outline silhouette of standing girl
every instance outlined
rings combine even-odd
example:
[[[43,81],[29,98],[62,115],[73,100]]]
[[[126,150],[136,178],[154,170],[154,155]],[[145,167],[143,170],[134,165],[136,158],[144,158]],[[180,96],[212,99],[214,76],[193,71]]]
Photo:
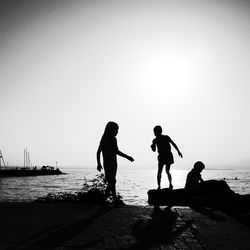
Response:
[[[105,128],[104,133],[101,139],[100,144],[97,151],[97,170],[101,172],[102,166],[100,159],[100,155],[102,151],[103,159],[103,164],[105,176],[105,179],[107,183],[107,187],[105,193],[105,198],[107,198],[111,193],[115,201],[117,200],[116,193],[116,184],[117,162],[117,155],[118,155],[127,159],[132,162],[135,160],[132,157],[125,154],[120,151],[119,150],[117,144],[116,136],[118,132],[119,127],[117,123],[111,121],[109,122],[108,122]]]

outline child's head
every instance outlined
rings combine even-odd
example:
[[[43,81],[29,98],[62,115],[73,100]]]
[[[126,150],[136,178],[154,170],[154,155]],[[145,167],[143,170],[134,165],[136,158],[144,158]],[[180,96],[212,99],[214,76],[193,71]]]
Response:
[[[204,168],[205,170],[205,166],[204,163],[200,162],[202,161],[198,161],[196,162],[195,163],[193,169],[198,172],[201,173]]]
[[[158,125],[154,127],[154,133],[156,137],[161,135],[162,134],[162,130],[161,126]]]
[[[105,128],[104,132],[104,136],[116,136],[118,132],[119,127],[118,124],[112,121],[108,122]]]

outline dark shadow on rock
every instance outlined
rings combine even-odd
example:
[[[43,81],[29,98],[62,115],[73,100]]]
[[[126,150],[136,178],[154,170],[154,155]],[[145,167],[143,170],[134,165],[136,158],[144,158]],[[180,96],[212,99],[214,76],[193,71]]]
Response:
[[[224,216],[220,214],[218,214],[217,210],[213,208],[199,207],[191,207],[193,206],[189,207],[196,212],[197,212],[206,216],[212,220],[220,222],[222,222],[226,221],[227,218]]]
[[[162,245],[160,244],[168,245],[173,243],[174,239],[185,230],[191,226],[191,221],[182,223],[177,226],[177,220],[178,214],[169,208],[161,209],[157,205],[151,215],[151,218],[137,220],[132,229],[133,235],[136,237],[137,241],[136,245],[131,249],[147,249],[155,245]]]
[[[102,246],[103,241],[100,239],[96,239],[85,243],[86,244],[80,244],[76,245],[78,244],[74,245],[75,250],[76,249],[101,249],[101,248],[97,246],[101,244]]]
[[[250,194],[242,195],[240,195],[238,194],[234,196],[227,200],[222,200],[220,204],[220,210],[237,220],[242,223],[249,227],[250,227]]]
[[[248,227],[250,227],[250,213],[248,212],[249,213],[245,213],[238,215],[234,216],[234,218]]]
[[[54,247],[59,246],[64,242],[68,240],[75,235],[83,231],[90,226],[93,222],[104,214],[107,213],[113,209],[114,208],[106,207],[102,207],[96,211],[92,216],[88,217],[89,218],[84,217],[75,221],[68,225],[66,225],[51,231],[46,234],[41,236],[34,239],[32,239],[17,248],[18,249],[37,249],[34,247]]]

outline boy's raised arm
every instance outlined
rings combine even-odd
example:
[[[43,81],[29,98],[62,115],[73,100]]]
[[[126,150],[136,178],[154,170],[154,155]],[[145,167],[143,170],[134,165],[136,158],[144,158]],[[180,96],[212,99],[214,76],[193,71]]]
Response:
[[[156,150],[156,144],[154,140],[152,142],[151,148],[154,153]]]
[[[169,138],[170,140],[170,142],[174,147],[177,151],[179,156],[182,158],[183,158],[183,155],[182,154],[175,143],[173,142],[171,138]]]

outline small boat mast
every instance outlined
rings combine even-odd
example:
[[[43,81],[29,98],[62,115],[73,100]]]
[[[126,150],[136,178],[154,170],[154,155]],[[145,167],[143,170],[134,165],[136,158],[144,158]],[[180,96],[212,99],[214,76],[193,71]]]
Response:
[[[30,156],[28,150],[26,149],[28,148],[24,149],[24,168],[28,168],[32,167],[32,164],[30,160]]]
[[[2,167],[2,163],[5,168],[6,166],[2,153],[0,149],[0,171]]]

